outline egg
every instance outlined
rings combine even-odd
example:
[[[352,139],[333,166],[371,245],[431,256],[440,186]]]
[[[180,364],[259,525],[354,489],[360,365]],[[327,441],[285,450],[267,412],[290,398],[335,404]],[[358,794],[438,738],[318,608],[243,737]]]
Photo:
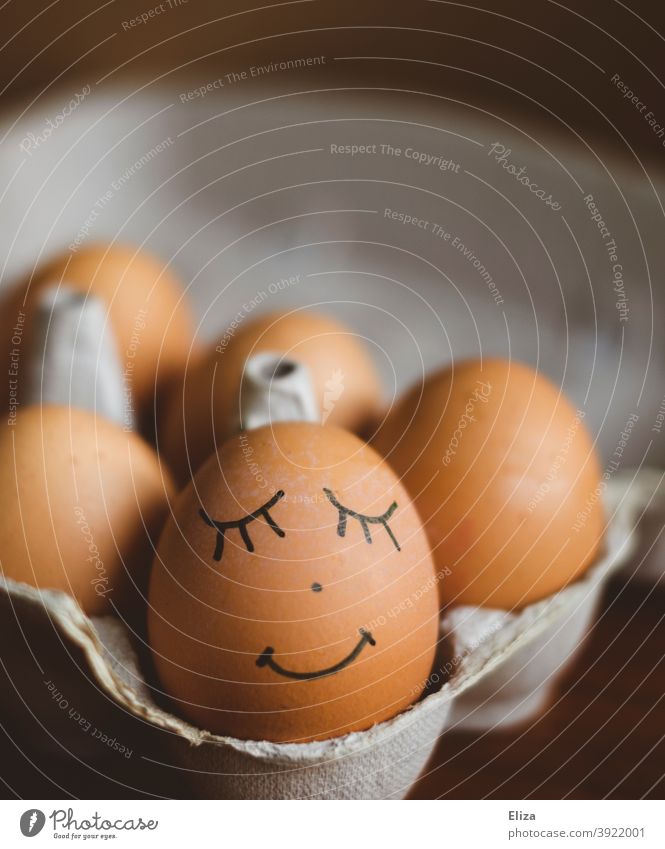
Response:
[[[156,544],[174,491],[168,473],[160,467],[155,452],[140,437],[86,411],[57,406],[30,407],[19,413],[14,426],[4,428],[0,435],[0,490],[3,499],[0,514],[0,571],[5,577],[43,589],[52,589],[70,593],[88,615],[100,615],[120,611],[135,616],[147,588],[147,579]]]
[[[468,604],[508,609],[519,608],[556,592],[580,576],[595,559],[602,544],[604,520],[601,502],[601,472],[592,441],[584,424],[585,411],[575,410],[556,386],[526,365],[501,359],[469,360],[433,375],[411,390],[392,410],[374,443],[401,477],[416,504],[428,534],[438,570],[447,569],[451,572],[440,584],[444,604]]]
[[[148,630],[156,671],[177,712],[203,729],[243,739],[300,742],[328,738],[367,728],[402,711],[420,697],[432,668],[438,635],[437,578],[425,533],[405,490],[374,450],[345,430],[313,423],[295,422],[262,427],[233,436],[201,468],[195,478],[180,495],[160,541],[150,582]]]
[[[228,330],[188,372],[184,383],[175,390],[159,416],[161,425],[159,447],[180,481],[184,483],[219,445],[237,429],[241,382],[246,361],[251,355],[267,351],[285,355],[305,365],[309,370],[323,422],[357,432],[366,429],[378,414],[382,395],[379,379],[369,354],[355,333],[330,317],[305,310],[286,313],[270,313]]]
[[[53,284],[64,284],[71,290],[100,297],[106,305],[123,373],[125,387],[137,412],[149,413],[157,384],[164,387],[182,374],[191,346],[193,335],[193,321],[179,282],[161,260],[144,251],[128,246],[99,244],[80,248],[77,252],[61,254],[37,269],[32,277],[16,290],[10,304],[3,309],[2,337],[9,350],[16,348],[14,326],[22,327],[21,349],[28,347],[31,321],[35,309],[44,290]]]

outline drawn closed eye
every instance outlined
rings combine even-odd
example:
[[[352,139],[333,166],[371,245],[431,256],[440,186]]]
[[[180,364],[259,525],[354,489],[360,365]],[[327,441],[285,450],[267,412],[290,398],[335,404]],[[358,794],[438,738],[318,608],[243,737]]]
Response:
[[[285,495],[284,491],[279,490],[270,500],[260,507],[238,520],[220,522],[212,519],[205,510],[200,509],[199,514],[205,523],[217,531],[216,543],[213,557],[214,561],[220,561],[223,555],[225,539],[225,532],[230,529],[237,528],[248,552],[254,552],[254,546],[247,530],[247,524],[262,516],[277,536],[284,538],[285,533],[277,524],[268,511]]]
[[[362,528],[367,543],[372,545],[372,539],[369,526],[372,524],[382,524],[397,550],[401,551],[400,546],[391,529],[388,524],[388,521],[397,507],[397,502],[393,502],[384,513],[378,516],[369,516],[355,511],[341,504],[336,498],[332,491],[324,487],[323,490],[330,503],[338,510],[339,514],[337,532],[340,537],[345,537],[347,528],[347,521],[348,517],[358,520]]]

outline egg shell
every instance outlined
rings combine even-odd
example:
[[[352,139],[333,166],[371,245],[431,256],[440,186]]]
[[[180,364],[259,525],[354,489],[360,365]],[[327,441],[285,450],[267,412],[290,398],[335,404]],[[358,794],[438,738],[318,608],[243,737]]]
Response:
[[[576,411],[557,387],[526,365],[513,361],[491,359],[466,361],[434,374],[409,392],[390,412],[374,444],[399,474],[415,502],[427,530],[438,570],[449,569],[451,573],[440,585],[443,603],[477,605],[507,609],[520,608],[555,592],[581,575],[597,556],[602,540],[604,520],[600,497],[601,471],[592,442],[584,424],[584,411]]]
[[[148,627],[156,671],[177,712],[208,731],[245,739],[298,742],[332,737],[368,727],[394,715],[417,700],[431,671],[438,635],[438,603],[435,572],[427,540],[413,505],[390,469],[368,445],[342,429],[309,423],[282,423],[233,436],[203,466],[193,481],[180,495],[160,541],[150,583]],[[202,517],[201,510],[216,522],[236,521],[261,507],[280,492],[284,493],[268,511],[284,536],[279,536],[262,515],[245,526],[254,551],[248,550],[237,527],[226,530],[220,560],[214,558],[218,534]],[[339,533],[340,512],[327,497],[324,487],[351,509],[376,517],[397,503],[387,523],[399,549],[382,523],[367,524],[368,540],[358,519],[348,516],[343,537]]]
[[[0,436],[0,490],[4,506],[0,514],[0,570],[6,577],[44,589],[57,589],[72,595],[88,615],[109,614],[116,609],[134,617],[145,596],[148,575],[156,543],[168,510],[168,499],[176,496],[169,474],[160,467],[155,452],[140,438],[86,411],[56,406],[32,407],[21,411],[14,426],[4,428]]]
[[[2,342],[11,350],[14,346],[11,340],[19,311],[24,312],[22,348],[29,346],[31,316],[42,292],[50,285],[63,284],[74,291],[99,296],[106,305],[127,387],[131,393],[135,407],[144,411],[151,406],[156,384],[166,386],[182,374],[193,339],[193,323],[188,304],[182,296],[182,286],[162,261],[149,253],[129,246],[97,244],[83,247],[74,253],[63,253],[39,267],[14,293],[10,304],[3,309]]]
[[[183,485],[208,457],[238,426],[241,382],[246,361],[251,355],[263,352],[282,354],[306,366],[309,370],[317,402],[326,423],[357,432],[363,431],[373,422],[379,411],[382,393],[378,376],[371,359],[361,340],[353,331],[327,316],[310,311],[301,310],[288,313],[270,313],[249,321],[236,330],[230,330],[188,370],[183,383],[175,389],[159,413],[160,437],[159,448]]]

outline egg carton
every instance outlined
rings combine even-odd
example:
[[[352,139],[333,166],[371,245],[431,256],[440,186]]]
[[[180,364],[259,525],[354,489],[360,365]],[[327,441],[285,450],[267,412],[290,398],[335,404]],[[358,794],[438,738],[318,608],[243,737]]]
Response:
[[[142,727],[161,730],[162,760],[167,754],[198,796],[213,798],[272,799],[376,799],[404,797],[427,762],[441,734],[447,730],[490,730],[531,719],[545,707],[559,678],[591,626],[606,579],[638,551],[653,548],[641,529],[663,527],[665,488],[660,487],[663,475],[653,469],[614,477],[605,490],[605,507],[609,518],[603,554],[581,579],[559,592],[516,613],[465,606],[453,608],[442,617],[443,671],[448,675],[417,704],[397,716],[370,729],[321,742],[282,744],[217,736],[187,723],[156,703],[127,628],[115,617],[88,618],[72,598],[60,592],[42,591],[5,579],[0,583],[0,633],[4,645],[13,645],[5,667],[21,710],[29,709],[48,729],[54,748],[88,761],[93,751],[86,751],[88,736],[75,726],[94,717],[98,728],[105,722],[98,715],[104,704]],[[18,655],[49,635],[53,643],[55,633],[68,660],[56,670],[46,669],[41,657],[41,672],[27,672],[28,666]],[[12,625],[19,630],[11,638],[6,631]]]

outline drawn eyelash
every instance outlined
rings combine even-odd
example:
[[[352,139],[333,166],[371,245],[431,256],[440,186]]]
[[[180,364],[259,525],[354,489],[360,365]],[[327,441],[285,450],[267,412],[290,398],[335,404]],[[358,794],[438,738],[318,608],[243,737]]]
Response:
[[[281,529],[270,515],[269,511],[285,494],[283,490],[279,490],[269,501],[239,520],[221,522],[212,519],[204,509],[199,509],[199,514],[206,524],[216,529],[217,535],[213,559],[219,562],[223,556],[226,530],[237,528],[248,552],[254,552],[254,546],[246,528],[249,523],[262,516],[274,532],[280,537],[285,537],[285,532]]]
[[[332,491],[324,487],[323,490],[326,496],[331,503],[339,512],[339,516],[337,532],[340,537],[345,537],[347,525],[347,520],[349,516],[358,520],[362,528],[367,543],[372,545],[372,540],[369,527],[370,524],[382,524],[387,532],[395,547],[398,551],[402,551],[399,544],[388,524],[388,521],[397,507],[397,502],[393,502],[387,510],[381,516],[368,516],[357,512],[341,504],[335,497]]]

